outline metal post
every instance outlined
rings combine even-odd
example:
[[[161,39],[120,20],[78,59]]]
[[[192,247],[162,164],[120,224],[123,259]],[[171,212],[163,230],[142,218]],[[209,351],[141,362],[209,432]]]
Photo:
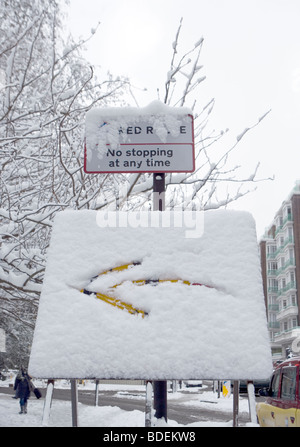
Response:
[[[46,394],[44,404],[43,414],[42,421],[42,426],[48,426],[49,419],[50,417],[50,413],[52,402],[53,393],[54,387],[54,380],[48,380],[47,385]]]
[[[163,173],[155,173],[153,176],[153,210],[156,211],[164,211],[165,209],[165,174]]]
[[[239,404],[239,381],[236,381],[236,379],[233,383],[233,427],[237,427],[238,426],[238,422]]]
[[[251,423],[256,423],[257,421],[256,407],[255,396],[255,390],[254,386],[253,381],[248,381],[247,384],[248,401],[249,405],[249,411]]]
[[[152,396],[153,388],[152,383],[151,381],[147,381],[146,384],[146,395],[145,422],[145,427],[151,427],[151,422],[152,416],[151,412],[152,408]]]
[[[177,380],[172,380],[172,393],[176,393],[177,392],[177,388],[178,382]]]
[[[164,418],[167,422],[167,381],[153,381],[154,402],[155,416],[157,419]],[[165,211],[165,173],[153,173],[153,211]]]
[[[96,384],[95,389],[95,406],[98,406],[98,393],[99,383],[99,379],[96,379],[95,384]]]
[[[71,391],[72,411],[72,426],[74,427],[78,427],[78,397],[77,380],[75,379],[71,379]]]
[[[155,414],[154,416],[158,419],[162,419],[163,417],[167,423],[167,381],[155,381],[154,384],[154,404]]]

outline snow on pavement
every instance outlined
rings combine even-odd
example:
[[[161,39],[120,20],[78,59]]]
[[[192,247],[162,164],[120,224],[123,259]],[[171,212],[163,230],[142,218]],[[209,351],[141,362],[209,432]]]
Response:
[[[163,423],[165,427],[232,427],[232,419],[233,397],[225,398],[221,395],[218,399],[217,392],[205,391],[200,394],[198,388],[193,389],[187,393],[188,389],[184,389],[185,393],[179,391],[175,393],[168,392],[168,401],[177,401],[184,412],[189,407],[195,407],[228,413],[228,422],[203,421],[199,421],[186,425],[180,425],[176,421],[168,419],[167,424]],[[139,410],[127,411],[121,409],[115,406],[101,406],[95,407],[78,403],[78,418],[80,427],[145,427],[145,413]],[[42,420],[44,404],[44,399],[37,400],[32,396],[28,403],[28,411],[27,415],[19,414],[19,404],[18,400],[12,398],[12,395],[0,393],[0,427],[42,427]],[[72,413],[71,402],[53,399],[48,427],[72,427]],[[130,395],[132,391],[132,386],[118,385],[105,385],[102,389],[115,390],[120,398]],[[248,400],[240,396],[239,403],[239,414],[245,413],[249,414]],[[146,389],[141,385],[138,390],[140,392]],[[256,424],[247,423],[247,426],[256,426]],[[157,426],[161,425],[161,421],[156,421]],[[90,388],[94,390],[94,384],[90,384]],[[141,399],[145,398],[141,393]]]

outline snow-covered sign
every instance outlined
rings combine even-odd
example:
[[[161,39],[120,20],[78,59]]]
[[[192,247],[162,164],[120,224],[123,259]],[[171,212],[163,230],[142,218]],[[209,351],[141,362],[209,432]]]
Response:
[[[91,109],[86,116],[86,128],[84,169],[86,173],[166,172],[193,172],[195,168],[193,120],[192,112],[186,108],[171,108],[157,101],[144,108],[132,108],[134,107]]]
[[[6,334],[4,329],[0,328],[0,352],[6,352]]]
[[[127,225],[120,213],[85,211],[65,211],[57,215],[55,219],[29,365],[29,372],[33,377],[56,378],[147,379],[151,380],[184,379],[261,379],[270,377],[272,366],[254,221],[250,214],[236,211],[209,211],[204,213],[204,221],[195,213],[193,223],[191,215],[182,214],[181,222],[172,212],[169,216],[169,225],[160,225],[151,217],[167,213],[152,212],[148,222],[137,213],[128,213]],[[202,231],[191,231],[203,223]]]

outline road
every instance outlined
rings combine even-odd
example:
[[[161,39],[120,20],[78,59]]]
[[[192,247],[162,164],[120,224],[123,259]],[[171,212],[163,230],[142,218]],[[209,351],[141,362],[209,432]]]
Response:
[[[181,404],[185,399],[184,392],[182,392],[182,398],[174,400],[170,399],[167,403],[167,409],[168,419],[173,420],[180,424],[185,425],[199,421],[204,421],[227,422],[233,419],[233,415],[227,412],[215,411]],[[116,406],[127,411],[137,410],[145,412],[145,392],[135,390],[123,392],[103,390],[99,389],[98,406]],[[78,401],[86,405],[95,405],[95,392],[92,390],[86,390],[78,389]],[[70,389],[54,389],[53,399],[64,400],[71,400],[71,394]],[[247,414],[243,413],[239,415],[239,421],[242,425],[250,420]],[[0,387],[0,393],[14,394],[13,388]],[[44,398],[46,389],[41,389]],[[199,393],[199,400],[201,397],[201,393]]]

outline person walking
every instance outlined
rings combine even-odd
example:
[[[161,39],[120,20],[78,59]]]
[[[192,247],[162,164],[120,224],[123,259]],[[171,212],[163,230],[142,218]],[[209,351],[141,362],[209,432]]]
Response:
[[[27,413],[27,402],[30,396],[31,390],[30,382],[30,378],[27,373],[25,369],[22,367],[17,376],[15,380],[14,389],[16,392],[15,398],[20,399],[20,410],[19,414],[22,414]]]

